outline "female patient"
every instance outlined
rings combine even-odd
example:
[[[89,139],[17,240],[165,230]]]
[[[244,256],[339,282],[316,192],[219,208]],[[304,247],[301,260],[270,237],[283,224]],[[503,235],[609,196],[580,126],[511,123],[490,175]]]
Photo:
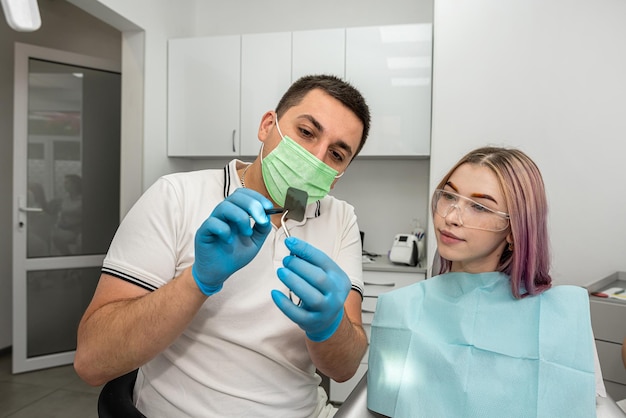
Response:
[[[587,291],[573,286],[551,287],[547,230],[547,203],[541,174],[531,159],[520,150],[488,147],[472,151],[460,160],[440,182],[432,197],[433,224],[438,246],[440,271],[438,276],[380,297],[372,327],[368,379],[368,407],[376,412],[395,417],[595,417],[595,397],[594,354]]]

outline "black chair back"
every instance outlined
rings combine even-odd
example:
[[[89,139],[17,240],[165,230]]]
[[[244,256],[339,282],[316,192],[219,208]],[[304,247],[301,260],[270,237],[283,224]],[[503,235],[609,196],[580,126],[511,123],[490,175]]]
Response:
[[[138,369],[119,377],[106,383],[99,395],[98,404],[98,417],[103,418],[147,418],[134,406],[133,397],[133,393],[134,385],[137,377]]]

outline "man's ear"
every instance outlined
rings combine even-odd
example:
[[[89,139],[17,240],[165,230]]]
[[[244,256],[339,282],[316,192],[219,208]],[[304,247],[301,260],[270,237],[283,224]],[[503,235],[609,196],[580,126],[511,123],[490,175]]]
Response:
[[[262,117],[258,132],[258,138],[261,142],[265,142],[265,141],[269,136],[275,124],[276,113],[273,111],[267,111]]]

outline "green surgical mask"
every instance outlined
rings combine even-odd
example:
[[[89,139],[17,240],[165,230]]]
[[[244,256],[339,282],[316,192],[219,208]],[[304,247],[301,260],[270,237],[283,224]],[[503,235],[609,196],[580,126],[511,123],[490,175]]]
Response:
[[[323,198],[329,193],[332,184],[337,176],[338,172],[320,160],[289,137],[282,134],[276,120],[277,129],[282,138],[277,147],[263,159],[261,149],[261,163],[264,182],[270,196],[278,205],[284,205],[288,187],[293,187],[307,192],[308,196],[307,205]]]

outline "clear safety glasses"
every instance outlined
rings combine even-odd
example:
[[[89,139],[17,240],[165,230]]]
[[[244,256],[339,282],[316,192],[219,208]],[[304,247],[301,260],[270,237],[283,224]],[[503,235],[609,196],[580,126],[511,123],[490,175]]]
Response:
[[[441,189],[437,189],[433,195],[432,206],[433,212],[444,218],[448,217],[451,213],[453,209],[456,209],[457,220],[459,224],[468,228],[496,232],[504,230],[509,226],[510,215],[507,213],[491,209],[473,200],[453,192]]]

